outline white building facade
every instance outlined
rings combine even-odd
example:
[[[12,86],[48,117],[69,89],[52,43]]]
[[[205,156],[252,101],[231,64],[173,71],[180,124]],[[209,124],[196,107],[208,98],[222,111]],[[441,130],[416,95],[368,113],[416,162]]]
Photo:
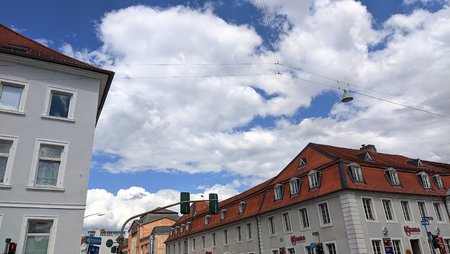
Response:
[[[17,243],[17,253],[78,253],[83,222],[95,126],[112,80],[114,73],[96,68],[58,53],[23,36],[3,26],[0,26],[0,234],[1,247],[6,237]]]
[[[218,215],[209,215],[207,207],[193,207],[193,213],[182,217],[175,225],[167,243],[167,254],[183,254],[187,253],[206,254],[220,253],[271,254],[301,254],[318,253],[318,244],[328,254],[370,253],[379,254],[402,254],[450,253],[450,236],[448,196],[447,192],[450,183],[448,163],[438,165],[409,159],[403,156],[372,153],[358,150],[310,144],[277,176],[247,191],[220,203],[221,210]],[[436,236],[441,242],[441,249],[431,247],[427,232]],[[426,227],[421,223],[425,217],[429,218]]]

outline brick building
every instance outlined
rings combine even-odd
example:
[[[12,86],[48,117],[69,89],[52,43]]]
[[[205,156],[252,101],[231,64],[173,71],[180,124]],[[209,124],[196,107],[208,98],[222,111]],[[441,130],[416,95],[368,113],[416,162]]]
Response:
[[[359,149],[353,149],[310,143],[276,176],[242,193],[221,202],[219,214],[215,215],[208,214],[207,204],[195,204],[191,210],[191,214],[182,216],[173,227],[167,242],[167,254],[199,253],[203,254],[224,253],[240,253],[253,254],[257,253],[276,254],[317,253],[318,245],[328,254],[368,253],[381,254],[393,253],[397,254],[404,253],[422,254],[427,253],[448,253],[450,246],[449,205],[450,169],[449,164],[413,159],[400,155],[379,153],[373,145],[363,146]],[[428,240],[427,232],[437,236],[441,249],[434,249]],[[429,225],[423,226],[422,220],[427,217]]]

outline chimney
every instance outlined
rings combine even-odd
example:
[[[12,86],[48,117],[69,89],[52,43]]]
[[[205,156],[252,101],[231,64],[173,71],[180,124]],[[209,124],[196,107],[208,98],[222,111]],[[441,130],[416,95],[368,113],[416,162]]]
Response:
[[[375,146],[371,144],[366,144],[368,145],[362,144],[360,150],[365,151],[366,151],[373,154],[377,154],[377,151]]]

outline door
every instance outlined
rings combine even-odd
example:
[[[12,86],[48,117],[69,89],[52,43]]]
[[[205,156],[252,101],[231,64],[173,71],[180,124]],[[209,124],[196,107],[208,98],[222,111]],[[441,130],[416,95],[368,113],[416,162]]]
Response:
[[[412,250],[412,254],[422,254],[420,246],[419,240],[415,239],[416,240],[410,240]]]

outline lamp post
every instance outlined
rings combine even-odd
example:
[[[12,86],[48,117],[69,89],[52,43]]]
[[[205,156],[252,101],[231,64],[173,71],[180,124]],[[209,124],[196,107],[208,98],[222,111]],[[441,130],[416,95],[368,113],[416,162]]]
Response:
[[[94,215],[99,216],[103,216],[106,214],[102,213],[93,213],[95,214],[91,214],[84,216],[83,220],[84,219],[91,216],[96,216]]]

